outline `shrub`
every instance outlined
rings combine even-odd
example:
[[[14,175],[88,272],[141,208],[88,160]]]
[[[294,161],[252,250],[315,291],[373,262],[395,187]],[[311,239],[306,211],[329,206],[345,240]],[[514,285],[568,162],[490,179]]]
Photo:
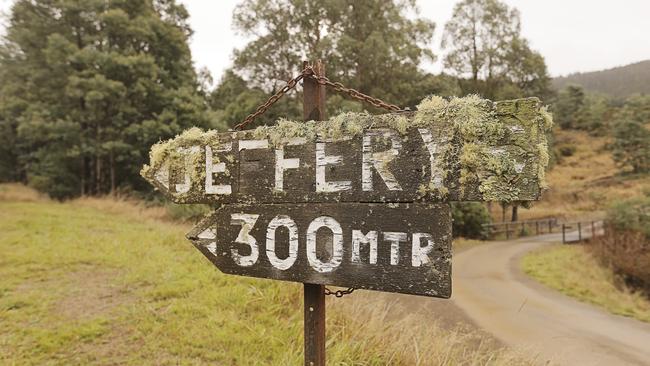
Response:
[[[560,155],[564,157],[568,157],[574,155],[574,154],[576,151],[576,146],[574,145],[565,145],[558,148]]]
[[[632,231],[644,234],[646,238],[650,238],[650,195],[640,198],[635,198],[614,203],[608,210],[607,215],[607,221],[616,231]]]
[[[645,127],[643,123],[635,121],[622,121],[617,124],[614,131],[614,135],[615,139],[612,145],[613,159],[622,167],[631,167],[633,173],[646,173],[650,172],[650,131]]]
[[[482,224],[489,224],[491,221],[490,215],[487,209],[482,203],[474,202],[464,202],[460,203],[452,203],[453,237],[462,237],[476,239],[484,239],[487,233]]]
[[[608,211],[605,235],[595,238],[589,248],[600,262],[609,267],[629,285],[642,290],[650,296],[650,197],[644,197],[615,203]]]

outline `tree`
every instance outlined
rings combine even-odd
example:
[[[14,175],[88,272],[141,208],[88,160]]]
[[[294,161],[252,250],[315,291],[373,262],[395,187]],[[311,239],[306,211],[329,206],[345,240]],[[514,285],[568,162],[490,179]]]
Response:
[[[580,118],[582,109],[585,103],[585,94],[583,89],[581,86],[573,85],[569,85],[558,93],[557,101],[554,104],[554,119],[560,127],[565,129],[570,128],[574,128],[581,124]]]
[[[502,90],[498,90],[497,94],[502,93],[495,99],[503,99],[525,97],[538,97],[543,100],[547,100],[551,98],[553,94],[546,64],[543,56],[538,52],[531,49],[526,39],[520,38],[515,38],[508,47],[505,60],[506,68],[503,72],[504,85],[501,89],[506,89],[509,83],[516,91],[507,96]]]
[[[247,82],[241,77],[231,70],[226,71],[217,86],[210,95],[209,100],[210,105],[217,114],[216,120],[222,121],[228,126],[234,126],[241,122],[261,104],[268,99],[269,95],[265,91],[258,87],[249,87]],[[301,108],[301,104],[296,98],[292,98],[290,93],[290,95],[279,100],[265,114],[261,116],[252,124],[247,127],[273,123],[278,119],[282,117],[291,117],[300,118]]]
[[[149,147],[161,139],[168,138],[193,125],[208,127],[209,114],[192,62],[187,40],[191,33],[186,9],[172,0],[97,1],[93,0],[19,0],[13,6],[0,57],[0,66],[4,81],[0,89],[3,128],[15,133],[21,149],[14,170],[24,170],[26,179],[30,184],[59,198],[77,195],[113,192],[119,187],[147,188],[139,176],[140,167],[146,160]]]
[[[550,81],[544,59],[539,53],[530,49],[528,42],[520,36],[521,21],[518,10],[496,0],[464,0],[456,4],[451,20],[445,25],[442,46],[447,52],[444,58],[444,66],[461,79],[461,86],[464,93],[478,93],[490,99],[511,98],[526,96],[537,96],[543,98],[550,97]]]
[[[631,120],[633,121],[622,121],[617,124],[614,130],[614,141],[612,146],[613,156],[614,160],[621,166],[626,167],[631,167],[633,173],[646,173],[650,172],[650,130],[640,122]]]
[[[453,235],[455,237],[460,237],[478,239],[484,239],[486,235],[486,228],[482,225],[490,224],[491,218],[488,210],[482,203],[476,202],[456,202],[451,205],[452,209]]]
[[[250,90],[244,92],[249,96],[259,90],[265,93],[273,93],[283,86],[286,81],[300,71],[302,60],[322,59],[326,62],[327,76],[361,92],[404,106],[414,106],[431,91],[419,89],[415,85],[434,85],[419,68],[421,61],[435,58],[427,45],[433,36],[434,23],[423,19],[411,19],[410,14],[416,12],[415,1],[329,0],[244,0],[236,8],[233,17],[235,29],[254,38],[244,48],[235,51],[234,73],[246,81]],[[283,102],[284,111],[295,114],[283,115],[290,118],[300,118],[299,103],[295,100],[295,93],[291,93]],[[335,111],[360,109],[357,103],[345,103],[339,96],[328,99],[328,109]],[[266,123],[273,122],[267,118]]]

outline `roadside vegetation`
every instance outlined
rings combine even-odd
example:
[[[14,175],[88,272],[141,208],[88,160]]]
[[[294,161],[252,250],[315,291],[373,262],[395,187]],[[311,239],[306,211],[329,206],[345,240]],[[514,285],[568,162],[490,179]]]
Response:
[[[19,185],[0,185],[0,355],[0,364],[149,364],[292,365],[302,363],[302,287],[298,284],[225,275],[216,270],[184,237],[190,225],[173,222],[166,209],[106,198],[85,198],[62,203],[45,199],[34,191]],[[371,303],[343,298],[328,302],[328,358],[332,364],[399,365],[532,365],[533,360],[508,349],[501,349],[471,330],[444,327],[434,322],[423,323],[421,314],[402,314],[389,303]],[[352,296],[364,296],[362,291]]]
[[[528,254],[523,259],[521,264],[523,271],[543,284],[581,301],[599,306],[613,313],[638,319],[650,323],[650,300],[641,293],[625,285],[612,269],[602,265],[586,246],[557,244]]]

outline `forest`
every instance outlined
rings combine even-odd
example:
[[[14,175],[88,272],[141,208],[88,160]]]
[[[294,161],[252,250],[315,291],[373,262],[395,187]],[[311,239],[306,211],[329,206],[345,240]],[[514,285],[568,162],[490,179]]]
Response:
[[[236,30],[252,37],[251,42],[233,51],[233,68],[226,70],[212,89],[208,72],[194,70],[188,41],[192,33],[186,8],[175,1],[56,1],[15,1],[0,48],[0,181],[21,181],[57,199],[120,193],[150,196],[150,190],[138,174],[152,144],[172,137],[190,127],[224,130],[232,128],[300,71],[302,60],[327,60],[327,77],[359,91],[412,110],[427,95],[450,97],[477,94],[494,101],[535,95],[550,105],[561,128],[576,128],[619,137],[611,148],[617,159],[636,173],[649,171],[648,132],[642,125],[648,121],[648,97],[636,96],[623,100],[588,94],[581,88],[572,84],[559,92],[553,90],[544,59],[521,34],[521,22],[518,10],[496,0],[465,0],[457,4],[451,21],[439,27],[421,14],[415,16],[415,1],[318,1],[302,0],[276,1],[244,0],[236,8],[232,17]],[[279,118],[299,119],[301,108],[299,94],[294,90],[270,109],[256,124],[272,124]],[[347,111],[382,112],[338,94],[332,94],[327,103],[330,115]],[[440,57],[445,67],[440,75],[422,71],[422,62]],[[431,44],[434,31],[443,33],[442,54],[434,55]]]

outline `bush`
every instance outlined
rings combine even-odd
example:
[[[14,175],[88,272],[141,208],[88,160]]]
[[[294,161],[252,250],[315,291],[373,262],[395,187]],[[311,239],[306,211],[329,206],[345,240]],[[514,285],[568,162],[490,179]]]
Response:
[[[614,140],[612,147],[613,159],[622,167],[630,167],[633,173],[650,173],[650,132],[643,123],[635,121],[622,121],[617,124],[614,130]]]
[[[624,201],[616,202],[608,209],[607,216],[607,221],[612,227],[618,231],[632,231],[641,233],[647,237],[645,238],[650,238],[650,196],[640,198],[636,198]]]
[[[482,203],[474,202],[464,202],[460,203],[452,203],[453,237],[462,237],[476,239],[484,239],[487,233],[483,225],[491,223],[491,218],[487,209]]]
[[[558,148],[560,155],[564,157],[568,157],[574,155],[574,154],[576,151],[576,146],[574,145],[565,145]]]
[[[624,280],[626,284],[642,290],[650,296],[650,196],[616,203],[608,210],[606,230],[604,235],[593,240],[589,248],[599,261],[610,268]]]

